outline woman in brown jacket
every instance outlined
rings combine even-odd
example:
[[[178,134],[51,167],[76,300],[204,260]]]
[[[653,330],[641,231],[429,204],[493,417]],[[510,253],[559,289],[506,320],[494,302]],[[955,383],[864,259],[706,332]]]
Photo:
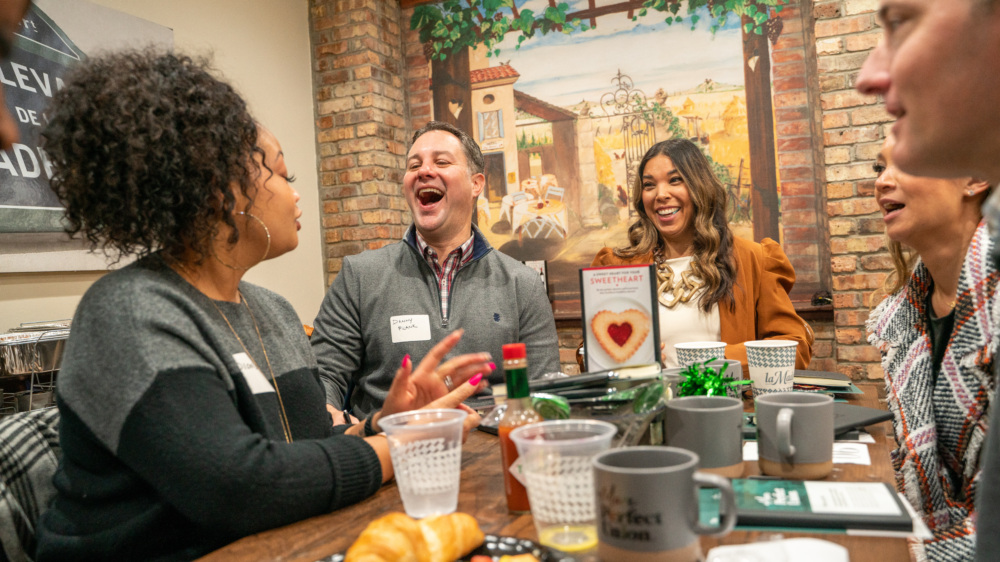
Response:
[[[810,360],[813,331],[796,313],[788,294],[794,283],[796,273],[778,243],[765,238],[760,244],[734,237],[728,225],[726,191],[711,170],[708,160],[695,144],[685,139],[672,139],[658,143],[648,150],[639,164],[637,181],[632,188],[631,199],[639,218],[628,230],[629,245],[622,248],[604,248],[595,257],[592,266],[657,263],[661,348],[666,367],[677,366],[673,344],[689,341],[727,341],[725,358],[739,360],[746,369],[747,357],[744,342],[762,339],[797,340],[796,368],[805,368]]]

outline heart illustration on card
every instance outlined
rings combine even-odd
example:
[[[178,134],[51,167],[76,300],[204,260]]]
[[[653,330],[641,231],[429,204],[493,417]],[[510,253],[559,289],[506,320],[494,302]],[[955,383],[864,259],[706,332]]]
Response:
[[[650,318],[646,313],[635,309],[630,309],[620,312],[614,312],[606,310],[599,311],[591,320],[591,330],[601,347],[615,362],[622,364],[629,360],[636,352],[648,336],[651,326]]]
[[[621,324],[610,324],[607,328],[608,334],[615,343],[620,347],[624,346],[631,335],[633,331],[631,323],[627,322]]]

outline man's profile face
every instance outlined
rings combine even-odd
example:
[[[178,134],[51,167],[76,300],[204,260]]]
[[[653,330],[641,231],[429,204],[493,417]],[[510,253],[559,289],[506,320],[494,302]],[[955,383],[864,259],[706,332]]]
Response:
[[[859,92],[883,95],[887,110],[898,118],[892,129],[897,141],[892,156],[900,168],[911,174],[944,177],[964,175],[995,177],[991,170],[983,169],[983,163],[1000,170],[1000,105],[996,102],[1000,97],[1000,7],[990,8],[988,0],[881,0],[879,13],[884,31],[883,39],[864,64],[857,81]]]
[[[485,180],[483,174],[471,175],[466,157],[459,139],[447,131],[431,130],[418,137],[408,152],[403,183],[404,194],[412,214],[415,226],[424,238],[438,240],[466,237],[471,233],[471,221],[475,198],[481,193]]]

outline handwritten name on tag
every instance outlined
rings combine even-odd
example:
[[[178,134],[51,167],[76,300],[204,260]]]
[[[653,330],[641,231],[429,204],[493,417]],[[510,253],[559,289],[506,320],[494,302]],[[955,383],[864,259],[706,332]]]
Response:
[[[404,315],[390,317],[390,323],[392,342],[397,343],[417,341],[427,341],[431,339],[431,335],[430,324],[428,315]]]
[[[255,365],[249,356],[244,352],[233,354],[233,357],[241,371],[250,389],[253,394],[261,394],[270,392],[274,392],[274,388],[264,375]]]

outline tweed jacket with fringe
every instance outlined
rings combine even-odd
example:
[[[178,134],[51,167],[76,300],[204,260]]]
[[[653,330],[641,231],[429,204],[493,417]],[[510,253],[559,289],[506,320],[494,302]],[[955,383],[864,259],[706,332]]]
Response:
[[[996,289],[998,274],[990,258],[992,245],[985,223],[980,223],[965,257],[959,281],[953,329],[937,376],[932,371],[931,343],[928,335],[926,306],[933,283],[925,266],[919,261],[907,285],[881,302],[867,321],[868,341],[880,350],[897,445],[891,454],[898,488],[922,517],[934,535],[933,539],[911,545],[916,560],[970,560],[975,550],[975,524],[971,517],[981,471],[980,454],[984,441],[989,409],[996,393],[991,364],[998,344],[992,319],[997,305]]]

